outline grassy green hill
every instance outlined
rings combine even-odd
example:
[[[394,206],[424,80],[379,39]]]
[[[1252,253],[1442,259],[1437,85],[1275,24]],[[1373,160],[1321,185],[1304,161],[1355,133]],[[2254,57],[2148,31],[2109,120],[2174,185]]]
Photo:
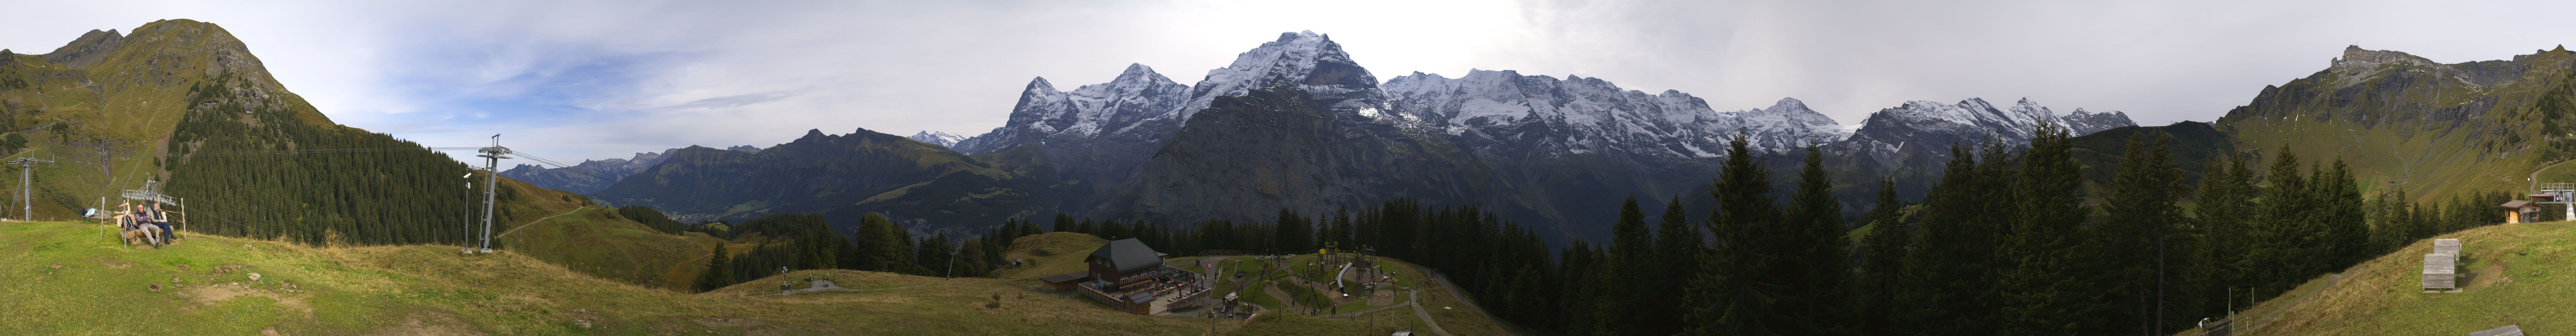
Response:
[[[57,222],[0,224],[0,284],[0,316],[0,334],[347,334],[424,332],[432,334],[864,334],[1204,334],[1212,320],[1136,316],[1075,299],[1042,294],[996,279],[947,279],[849,271],[801,271],[703,294],[687,294],[594,277],[517,253],[462,255],[455,246],[310,247],[279,242],[205,235],[162,249],[131,249],[103,237],[97,225]],[[868,290],[765,297],[778,282],[809,276],[832,278],[845,287]]]
[[[2339,158],[2349,163],[2367,192],[2403,187],[2418,200],[2442,200],[2458,193],[2508,190],[2519,192],[2527,187],[2526,177],[2542,166],[2576,157],[2576,125],[2565,125],[2576,113],[2576,55],[2561,48],[2500,60],[2444,64],[2396,51],[2348,48],[2332,67],[2281,85],[2267,87],[2245,106],[2237,107],[2214,124],[2233,138],[2239,151],[2262,151],[2267,162],[2282,147],[2316,163]],[[2550,181],[2575,181],[2576,170],[2559,170],[2541,178]]]
[[[2576,309],[2576,293],[2565,290],[2576,287],[2576,251],[2576,222],[2549,222],[2493,225],[2442,235],[2436,238],[2457,238],[2463,241],[2462,293],[2422,293],[2419,280],[2422,255],[2431,251],[2431,239],[2422,240],[2395,252],[2347,269],[2343,273],[2317,278],[2286,295],[2261,303],[2240,314],[2242,320],[2261,324],[2246,334],[2273,335],[2457,335],[2516,323],[2533,335],[2560,334],[2576,331]]]
[[[1003,269],[995,275],[1000,279],[1022,280],[1080,271],[1086,268],[1084,258],[1108,240],[1087,234],[1067,232],[1052,232],[1021,237],[1013,241],[1006,251],[1002,260],[1007,261],[1017,259],[1024,260],[1024,267]]]
[[[495,244],[500,248],[600,278],[648,287],[682,291],[689,291],[705,269],[714,245],[729,242],[701,233],[670,234],[658,231],[635,221],[620,217],[614,209],[598,206],[579,195],[564,191],[540,188],[513,180],[502,179],[505,189],[532,196],[501,205],[520,215],[495,224]],[[752,244],[733,244],[727,248],[737,254],[747,254],[754,249]]]

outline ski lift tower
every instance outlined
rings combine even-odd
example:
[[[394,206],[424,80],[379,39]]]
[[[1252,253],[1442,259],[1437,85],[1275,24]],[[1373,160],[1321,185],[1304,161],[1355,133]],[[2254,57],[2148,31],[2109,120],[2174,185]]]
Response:
[[[22,202],[23,213],[22,214],[24,221],[33,221],[31,200],[32,196],[31,190],[32,172],[32,165],[35,163],[52,163],[53,161],[28,157],[21,157],[6,163],[22,165],[22,190],[19,197]]]
[[[481,241],[481,252],[486,253],[493,252],[489,247],[492,226],[493,206],[496,197],[497,183],[497,160],[511,158],[503,155],[514,153],[509,149],[498,145],[497,138],[501,135],[497,134],[492,137],[493,146],[477,150],[482,153],[476,157],[487,158],[487,175],[485,209],[483,216],[483,235]]]
[[[2539,192],[2528,196],[2534,199],[2536,203],[2551,204],[2560,204],[2565,210],[2566,220],[2576,220],[2576,183],[2544,183],[2540,185]]]

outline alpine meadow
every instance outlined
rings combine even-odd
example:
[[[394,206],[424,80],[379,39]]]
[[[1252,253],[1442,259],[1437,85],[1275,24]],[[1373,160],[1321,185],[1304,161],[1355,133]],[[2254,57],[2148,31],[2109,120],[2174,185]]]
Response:
[[[0,228],[0,334],[85,335],[1913,335],[2517,335],[2576,333],[2576,242],[2576,53],[2565,49],[2564,4],[2300,1],[2255,3],[1974,1],[1825,3],[1782,1],[1398,1],[995,3],[671,0],[635,2],[72,3],[13,6],[46,16],[0,23],[0,185],[12,185]]]

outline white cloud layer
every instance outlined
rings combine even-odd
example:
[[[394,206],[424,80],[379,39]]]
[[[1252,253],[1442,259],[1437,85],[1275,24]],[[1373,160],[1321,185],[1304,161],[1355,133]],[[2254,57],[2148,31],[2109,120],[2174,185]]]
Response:
[[[57,2],[11,5],[31,13],[0,22],[0,48],[43,54],[90,29],[128,29],[156,19],[185,18],[218,23],[246,41],[279,79],[339,122],[440,146],[471,146],[498,132],[514,148],[561,161],[602,158],[690,145],[775,145],[817,128],[837,135],[859,127],[906,136],[917,129],[976,135],[1002,123],[1022,84],[1041,75],[1065,88],[1107,81],[1128,63],[1144,63],[1185,84],[1282,31],[1310,30],[1331,35],[1382,79],[1414,71],[1459,75],[1471,68],[1603,78],[1640,91],[1675,89],[1703,97],[1722,110],[1762,107],[1781,97],[1795,97],[1847,124],[1902,101],[2031,98],[2053,107],[2127,111],[2143,124],[2214,119],[2267,86],[2317,72],[2346,45],[2408,52],[2446,63],[2500,59],[2576,40],[2564,17],[2576,4],[2563,2],[2201,1],[1522,1],[1323,1],[1113,1],[1109,2],[775,1]]]

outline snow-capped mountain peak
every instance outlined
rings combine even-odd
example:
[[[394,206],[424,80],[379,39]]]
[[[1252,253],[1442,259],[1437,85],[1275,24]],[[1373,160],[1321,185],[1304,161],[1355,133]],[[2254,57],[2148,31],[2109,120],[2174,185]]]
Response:
[[[1376,89],[1377,81],[1367,70],[1359,67],[1341,47],[1326,36],[1307,31],[1283,33],[1277,39],[1240,54],[1235,61],[1225,67],[1210,70],[1202,80],[1191,86],[1188,101],[1173,112],[1179,120],[1185,120],[1191,115],[1210,106],[1216,97],[1241,95],[1253,89],[1283,85],[1297,86],[1319,96],[1338,96],[1359,91]]]
[[[943,132],[927,131],[922,131],[907,137],[913,140],[940,146],[945,147],[949,147],[954,145],[959,141],[966,139],[966,137]]]

